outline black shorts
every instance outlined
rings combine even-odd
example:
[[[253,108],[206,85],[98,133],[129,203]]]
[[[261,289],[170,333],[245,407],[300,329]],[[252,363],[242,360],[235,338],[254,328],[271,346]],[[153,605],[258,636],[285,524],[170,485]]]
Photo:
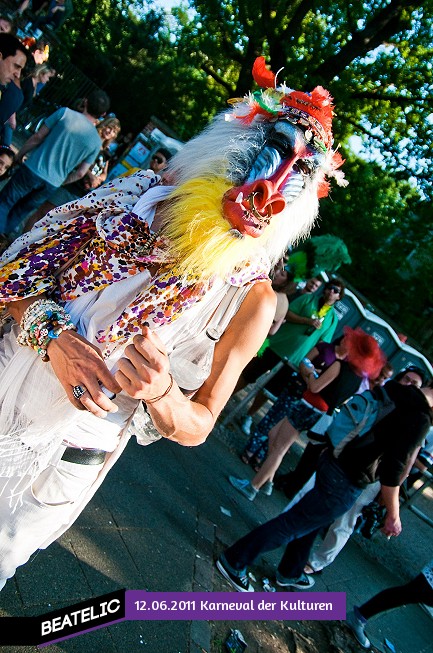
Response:
[[[255,383],[261,375],[273,369],[275,365],[281,362],[281,358],[269,348],[266,348],[262,355],[254,357],[244,369],[242,376],[247,383]],[[289,364],[285,364],[269,382],[264,387],[276,397],[293,381],[294,368]]]

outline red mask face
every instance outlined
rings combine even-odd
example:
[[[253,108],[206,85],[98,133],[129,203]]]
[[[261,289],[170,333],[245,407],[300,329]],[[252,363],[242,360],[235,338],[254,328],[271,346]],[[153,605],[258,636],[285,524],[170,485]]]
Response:
[[[303,130],[286,121],[277,122],[264,147],[254,163],[244,184],[232,188],[224,194],[222,203],[223,213],[233,229],[252,237],[259,237],[274,216],[284,211],[286,205],[298,197],[304,188],[306,179],[312,176],[325,157],[306,141]]]

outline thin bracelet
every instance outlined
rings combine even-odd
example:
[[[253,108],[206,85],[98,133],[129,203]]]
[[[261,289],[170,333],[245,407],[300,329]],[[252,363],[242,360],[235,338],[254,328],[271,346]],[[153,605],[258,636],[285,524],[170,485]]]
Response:
[[[171,390],[173,386],[173,377],[171,373],[169,373],[170,381],[169,385],[163,394],[159,396],[149,399],[143,401],[147,404],[151,403],[155,403],[163,398],[167,395],[168,395]]]

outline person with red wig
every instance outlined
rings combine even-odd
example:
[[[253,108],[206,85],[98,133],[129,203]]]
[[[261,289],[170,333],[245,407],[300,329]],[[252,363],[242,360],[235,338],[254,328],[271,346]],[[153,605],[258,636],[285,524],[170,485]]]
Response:
[[[267,494],[271,494],[274,477],[286,453],[299,436],[301,430],[310,430],[324,413],[331,415],[333,411],[351,396],[357,392],[364,377],[376,378],[384,364],[385,358],[376,340],[359,328],[344,327],[344,338],[334,350],[329,366],[319,375],[316,369],[325,353],[320,352],[316,346],[300,364],[300,372],[307,386],[302,398],[294,400],[287,388],[282,392],[275,403],[256,427],[252,438],[256,441],[269,441],[269,452],[263,464],[252,481],[229,476],[231,485],[250,500],[254,500],[261,488]],[[256,453],[247,448],[243,455],[247,458]]]
[[[420,389],[412,385],[402,385],[394,381],[388,381],[386,392],[394,407],[388,414],[374,424],[367,434],[350,440],[336,456],[331,445],[327,447],[319,457],[315,485],[301,500],[288,510],[253,530],[224,551],[216,561],[217,569],[235,589],[242,592],[254,591],[247,574],[248,568],[261,555],[285,545],[285,550],[276,571],[276,584],[280,587],[303,589],[313,586],[315,580],[307,576],[303,570],[307,562],[315,539],[320,530],[351,509],[366,487],[379,480],[382,500],[387,512],[382,531],[388,538],[398,536],[402,529],[400,515],[399,488],[409,464],[428,433],[433,417],[433,382]],[[370,614],[362,613],[357,624],[359,632]]]

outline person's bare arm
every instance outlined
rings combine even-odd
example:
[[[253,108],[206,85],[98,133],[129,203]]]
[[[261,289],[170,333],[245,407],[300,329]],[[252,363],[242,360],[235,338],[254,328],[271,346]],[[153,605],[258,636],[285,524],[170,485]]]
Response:
[[[302,316],[297,314],[290,310],[287,311],[286,317],[286,321],[297,324],[304,324],[310,326],[312,326],[317,329],[320,329],[323,323],[318,319]]]
[[[119,408],[101,391],[100,383],[114,393],[120,392],[120,387],[115,380],[102,359],[101,352],[84,338],[73,331],[63,331],[57,339],[53,339],[48,343],[47,351],[50,361],[45,364],[50,364],[63,387],[71,403],[80,410],[86,410],[100,417],[105,417],[108,412],[116,412]],[[44,294],[8,303],[8,309],[15,321],[19,323],[26,309],[37,300],[44,298]],[[72,395],[72,388],[77,385],[83,386],[87,391],[79,400]]]
[[[244,367],[256,353],[265,338],[275,312],[275,297],[270,285],[266,283],[257,283],[249,292],[215,349],[211,375],[191,400],[185,397],[175,382],[167,394],[156,402],[147,404],[147,409],[158,432],[182,445],[191,446],[201,444],[211,431],[219,414],[229,398]],[[164,347],[156,335],[145,326],[142,336],[136,336],[132,344],[125,349],[125,357],[119,361],[116,379],[128,395],[145,401],[163,395],[170,386],[169,363]]]
[[[420,446],[413,451],[409,459],[406,464],[401,476],[400,481],[400,483],[403,483],[406,478],[408,477],[410,472],[412,468],[415,464],[418,454],[421,448]]]
[[[11,129],[15,130],[17,125],[16,116],[16,112],[9,117],[9,118],[7,122],[11,128]]]
[[[276,310],[273,322],[269,331],[268,335],[270,336],[275,334],[279,329],[281,325],[285,322],[288,305],[288,301],[287,296],[283,293],[278,292],[274,291],[277,299]]]
[[[50,130],[46,125],[42,125],[39,130],[28,139],[21,148],[18,152],[15,157],[15,163],[21,163],[24,156],[38,146],[44,141],[48,134]]]
[[[299,365],[299,370],[301,375],[305,382],[307,379],[313,372],[312,368],[307,366],[301,361]],[[312,361],[318,356],[319,352],[316,346],[307,354],[306,359],[307,357],[310,361]]]
[[[387,511],[384,524],[381,530],[387,537],[397,536],[401,533],[402,527],[400,519],[399,500],[399,486],[387,486],[381,485],[381,499]]]
[[[306,381],[308,389],[314,393],[318,393],[325,387],[331,383],[338,375],[340,373],[341,365],[339,361],[335,361],[332,365],[325,370],[318,378],[314,378],[313,372],[310,370],[309,374],[304,376],[304,380]]]
[[[65,185],[75,182],[82,178],[86,174],[89,169],[91,164],[86,162],[82,162],[76,169],[69,174],[63,183]]]

